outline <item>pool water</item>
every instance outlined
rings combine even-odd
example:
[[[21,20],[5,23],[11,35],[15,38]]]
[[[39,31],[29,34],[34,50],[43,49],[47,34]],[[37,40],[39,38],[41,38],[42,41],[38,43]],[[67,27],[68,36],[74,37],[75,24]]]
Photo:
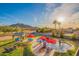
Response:
[[[57,44],[47,44],[47,47],[49,47],[56,50],[56,51],[61,52],[65,52],[71,49],[72,47],[72,45],[65,43],[61,43],[61,44],[60,46],[58,42]]]
[[[66,51],[71,49],[72,47],[72,45],[66,43],[62,43],[59,49],[60,52],[66,52]]]

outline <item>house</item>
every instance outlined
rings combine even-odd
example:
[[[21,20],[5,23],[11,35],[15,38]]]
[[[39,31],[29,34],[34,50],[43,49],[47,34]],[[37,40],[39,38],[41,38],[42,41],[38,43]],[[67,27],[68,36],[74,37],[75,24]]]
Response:
[[[14,38],[18,36],[21,38],[24,38],[25,37],[25,33],[23,32],[14,32],[12,36],[14,37],[12,38]]]

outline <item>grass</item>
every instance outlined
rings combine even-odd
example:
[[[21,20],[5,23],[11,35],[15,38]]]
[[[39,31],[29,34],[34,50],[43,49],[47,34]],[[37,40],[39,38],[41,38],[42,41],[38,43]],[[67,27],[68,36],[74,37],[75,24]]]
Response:
[[[7,41],[0,41],[4,43],[1,43],[0,52],[0,56],[33,56],[34,54],[32,52],[32,43],[28,42],[30,43],[22,42],[17,44],[17,47],[19,47],[14,50],[8,53],[1,53],[4,51],[3,47],[10,47],[14,45],[16,43],[12,40],[10,41],[5,42]],[[19,46],[23,44],[27,44],[27,46]]]
[[[0,52],[1,50],[0,55],[3,56],[22,56],[23,54],[24,47],[20,46],[16,46],[19,47],[14,50],[8,53],[1,53],[4,51],[3,47],[11,47],[16,43],[14,42],[11,43],[7,44],[4,46],[0,47]],[[22,46],[22,43],[21,44]]]
[[[4,46],[13,42],[15,40],[10,39],[8,40],[6,40],[0,41],[0,47],[3,46]]]
[[[27,47],[24,48],[24,54],[22,55],[27,56],[34,56],[33,52],[32,51],[32,43],[27,43]]]
[[[12,51],[9,53],[3,53],[0,55],[5,56],[22,56],[23,54],[23,47],[18,47],[18,48],[13,51]]]

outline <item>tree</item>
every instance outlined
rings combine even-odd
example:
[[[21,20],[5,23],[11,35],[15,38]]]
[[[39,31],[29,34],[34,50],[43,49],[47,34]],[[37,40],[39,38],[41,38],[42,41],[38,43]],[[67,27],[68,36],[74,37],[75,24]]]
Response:
[[[61,30],[61,23],[59,22],[57,23],[59,27],[59,30]]]
[[[55,26],[55,31],[56,29],[56,25],[57,27],[58,21],[56,20],[54,20],[53,23]]]
[[[59,32],[60,34],[59,33],[60,37],[62,37],[63,37],[63,34],[61,30],[61,25],[60,27],[61,23],[56,20],[55,21],[54,19],[53,24],[55,24],[55,30],[56,30],[56,27],[58,24],[59,28]],[[59,48],[61,45],[61,40],[63,39],[60,38],[59,41]],[[57,32],[57,31],[54,32],[56,32],[55,35]]]

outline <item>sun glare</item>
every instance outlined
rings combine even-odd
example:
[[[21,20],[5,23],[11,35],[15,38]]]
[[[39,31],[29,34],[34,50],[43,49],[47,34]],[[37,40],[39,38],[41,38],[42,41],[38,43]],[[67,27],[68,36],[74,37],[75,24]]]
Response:
[[[66,21],[65,20],[65,17],[63,16],[61,16],[57,18],[57,21],[62,22]]]

